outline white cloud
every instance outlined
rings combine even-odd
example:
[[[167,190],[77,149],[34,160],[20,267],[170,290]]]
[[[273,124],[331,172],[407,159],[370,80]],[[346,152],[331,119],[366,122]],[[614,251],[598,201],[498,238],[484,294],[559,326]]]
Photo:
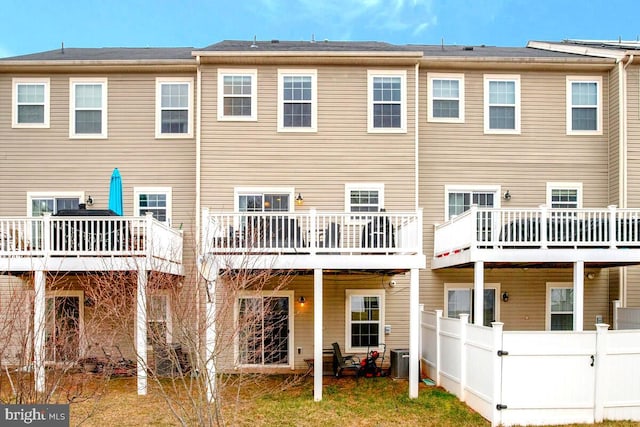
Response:
[[[260,0],[256,9],[262,19],[270,21],[269,26],[280,31],[285,28],[288,33],[303,31],[316,34],[319,39],[326,38],[348,40],[354,37],[358,39],[381,39],[388,40],[392,38],[404,40],[418,36],[437,24],[437,17],[433,12],[432,0],[301,0],[294,2],[287,0]],[[308,36],[305,32],[302,36]]]

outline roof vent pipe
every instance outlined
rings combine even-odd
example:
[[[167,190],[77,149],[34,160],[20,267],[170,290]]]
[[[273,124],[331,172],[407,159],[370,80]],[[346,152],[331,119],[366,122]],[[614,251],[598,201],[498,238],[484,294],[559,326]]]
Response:
[[[253,43],[250,46],[250,48],[256,48],[258,47],[256,43],[256,35],[254,35]]]
[[[61,45],[61,54],[64,54],[64,42],[62,42]]]

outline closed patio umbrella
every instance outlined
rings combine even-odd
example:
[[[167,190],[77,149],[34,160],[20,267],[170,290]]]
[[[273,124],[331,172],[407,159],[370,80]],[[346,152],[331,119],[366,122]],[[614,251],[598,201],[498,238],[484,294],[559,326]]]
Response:
[[[123,215],[123,208],[122,185],[122,180],[118,168],[115,168],[113,171],[110,182],[109,199],[109,209],[121,216]]]

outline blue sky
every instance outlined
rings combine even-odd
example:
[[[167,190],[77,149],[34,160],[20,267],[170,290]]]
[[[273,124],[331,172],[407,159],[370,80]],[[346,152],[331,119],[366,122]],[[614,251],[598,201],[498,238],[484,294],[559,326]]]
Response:
[[[640,34],[637,18],[640,14],[640,1],[636,0],[232,0],[1,0],[0,57],[58,49],[63,41],[66,47],[145,47],[184,46],[203,47],[224,39],[253,39],[310,40],[313,34],[317,40],[372,40],[403,44],[440,44],[443,39],[446,44],[481,44],[503,46],[524,46],[528,40],[597,39],[615,39],[636,40]]]

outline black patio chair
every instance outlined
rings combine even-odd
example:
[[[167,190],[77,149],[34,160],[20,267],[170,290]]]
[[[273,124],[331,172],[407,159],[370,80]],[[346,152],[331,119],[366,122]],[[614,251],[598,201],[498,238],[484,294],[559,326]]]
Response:
[[[336,341],[332,345],[334,352],[333,363],[334,373],[336,377],[341,377],[344,370],[348,371],[353,370],[356,376],[358,375],[358,371],[360,368],[360,359],[353,355],[349,355],[343,356],[339,345]]]

